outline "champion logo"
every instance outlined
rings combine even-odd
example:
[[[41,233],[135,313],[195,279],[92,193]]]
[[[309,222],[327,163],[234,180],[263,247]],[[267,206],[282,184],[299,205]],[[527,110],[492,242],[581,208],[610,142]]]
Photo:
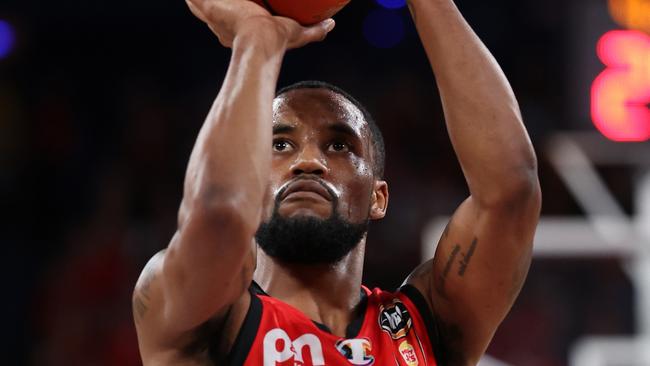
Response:
[[[372,349],[371,341],[365,337],[360,339],[344,339],[337,341],[336,348],[352,365],[361,366],[368,366],[373,364],[375,359],[370,353]]]

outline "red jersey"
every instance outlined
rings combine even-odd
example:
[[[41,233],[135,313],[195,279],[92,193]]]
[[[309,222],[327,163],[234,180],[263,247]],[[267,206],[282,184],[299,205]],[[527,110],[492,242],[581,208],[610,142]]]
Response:
[[[334,335],[323,325],[311,320],[299,310],[264,293],[255,283],[251,290],[251,305],[228,359],[228,365],[247,366],[371,366],[432,366],[441,365],[436,360],[437,340],[436,331],[429,308],[418,290],[408,285],[393,293],[378,289],[370,290],[363,288],[360,316],[348,326],[345,338]]]

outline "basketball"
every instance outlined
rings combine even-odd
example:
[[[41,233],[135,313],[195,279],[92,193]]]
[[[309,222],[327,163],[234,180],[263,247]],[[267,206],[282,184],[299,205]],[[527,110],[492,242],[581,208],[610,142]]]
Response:
[[[291,18],[303,25],[311,25],[331,17],[339,11],[351,1],[349,0],[252,0],[269,10],[274,15],[278,15]]]

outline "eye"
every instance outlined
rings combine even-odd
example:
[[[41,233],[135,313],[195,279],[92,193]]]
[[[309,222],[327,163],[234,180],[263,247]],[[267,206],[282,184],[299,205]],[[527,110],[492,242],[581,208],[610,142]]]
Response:
[[[351,149],[350,148],[348,144],[344,142],[337,141],[332,143],[328,146],[328,151],[341,152],[347,152]]]
[[[284,140],[274,140],[272,146],[273,151],[278,152],[284,152],[289,151],[293,148],[291,144],[288,141]]]

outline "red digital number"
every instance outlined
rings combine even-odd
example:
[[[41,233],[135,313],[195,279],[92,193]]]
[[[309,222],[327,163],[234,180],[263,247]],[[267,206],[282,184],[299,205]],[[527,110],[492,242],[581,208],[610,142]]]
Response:
[[[591,106],[591,113],[594,124],[603,135],[612,140],[619,141],[644,141],[650,139],[650,36],[638,31],[626,30],[617,30],[606,33],[600,40],[598,44],[598,56],[607,67],[595,80],[592,87]]]

